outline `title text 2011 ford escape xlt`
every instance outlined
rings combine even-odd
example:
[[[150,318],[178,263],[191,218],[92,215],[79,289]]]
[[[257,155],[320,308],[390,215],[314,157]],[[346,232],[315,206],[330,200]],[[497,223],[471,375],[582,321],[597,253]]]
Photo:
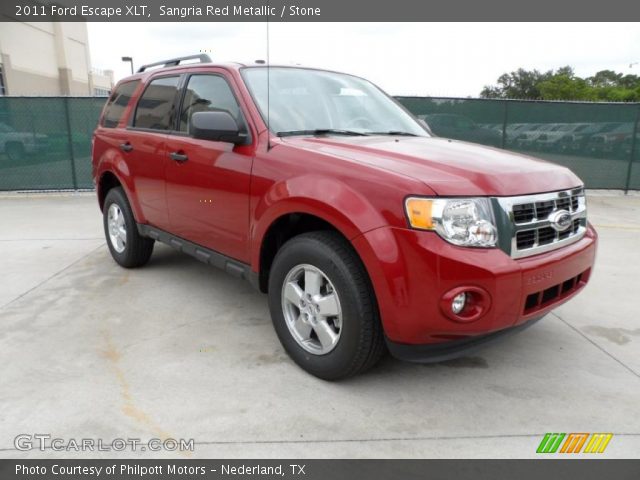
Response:
[[[205,56],[196,56],[200,63],[184,64],[189,57],[154,64],[119,82],[106,104],[93,140],[93,171],[109,249],[116,262],[125,267],[139,267],[149,260],[156,239],[247,280],[267,294],[276,334],[293,360],[308,372],[325,379],[336,379],[359,373],[375,364],[387,348],[396,357],[416,361],[444,360],[509,332],[523,329],[581,290],[589,280],[596,250],[596,233],[587,222],[583,183],[568,169],[505,151],[434,137],[422,124],[374,85],[355,76],[308,68],[213,63]]]

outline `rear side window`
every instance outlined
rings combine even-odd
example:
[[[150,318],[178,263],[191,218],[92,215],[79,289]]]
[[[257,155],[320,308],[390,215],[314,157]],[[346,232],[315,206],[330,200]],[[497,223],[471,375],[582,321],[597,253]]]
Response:
[[[104,127],[115,128],[118,124],[133,94],[139,83],[137,80],[120,84],[111,95],[106,105],[101,125]]]
[[[163,77],[152,80],[143,93],[137,105],[133,126],[139,128],[143,128],[159,130],[172,130],[175,123],[175,101],[178,90],[178,83],[179,77]]]

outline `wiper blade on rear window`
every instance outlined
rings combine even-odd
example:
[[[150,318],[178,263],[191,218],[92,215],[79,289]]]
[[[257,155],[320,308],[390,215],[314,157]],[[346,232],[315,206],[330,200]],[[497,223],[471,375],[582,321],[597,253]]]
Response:
[[[369,133],[365,133],[356,131],[340,129],[330,129],[319,129],[299,130],[285,131],[277,132],[277,136],[282,137],[290,136],[307,135],[326,135],[330,134],[352,136],[367,136]]]
[[[400,136],[409,136],[416,137],[420,135],[418,135],[413,133],[402,131],[385,131],[383,132],[366,132],[370,135],[379,135]]]

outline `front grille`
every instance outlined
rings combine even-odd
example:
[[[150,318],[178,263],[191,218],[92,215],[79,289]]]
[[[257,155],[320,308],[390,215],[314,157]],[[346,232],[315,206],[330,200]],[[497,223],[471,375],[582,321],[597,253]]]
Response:
[[[501,207],[507,224],[505,228],[511,232],[511,244],[503,243],[504,250],[511,254],[515,258],[526,257],[558,248],[578,240],[583,236],[586,230],[586,210],[583,188],[576,188],[571,190],[518,197],[498,198],[497,200]],[[570,225],[563,230],[556,222],[559,211],[566,211],[570,216]]]
[[[514,222],[517,224],[529,223],[536,220],[545,220],[554,210],[566,210],[570,212],[577,211],[579,207],[579,196],[585,196],[581,188],[579,194],[560,197],[555,199],[538,201],[529,203],[517,204],[513,205],[512,210]]]
[[[516,223],[527,223],[531,221],[535,218],[535,204],[530,203],[526,204],[514,205],[513,210],[514,219]]]
[[[572,227],[564,231],[558,232],[550,227],[518,231],[516,235],[516,245],[518,250],[523,250],[531,248],[537,245],[546,245],[551,244],[557,241],[569,238],[577,233],[580,227],[580,219],[573,219]]]
[[[571,228],[561,232],[558,232],[558,239],[562,240],[570,237],[578,233],[580,226],[580,219],[574,219],[572,225],[572,227]]]
[[[555,207],[555,201],[552,200],[548,201],[535,202],[536,219],[537,218],[539,219],[548,217],[549,214],[554,211]]]
[[[572,203],[571,198],[567,197],[563,197],[555,201],[556,207],[557,209],[561,209],[565,210],[570,211]]]
[[[528,230],[524,231],[517,232],[517,246],[518,250],[521,250],[533,247],[536,243],[537,231],[535,230]]]
[[[578,197],[579,196],[572,196],[571,199],[571,207],[574,211],[578,209],[579,202]]]
[[[544,227],[537,230],[538,238],[538,245],[546,245],[551,243],[556,240],[556,232],[553,228],[549,227]]]
[[[524,310],[523,314],[529,314],[535,311],[548,306],[553,303],[558,301],[574,292],[586,283],[588,270],[561,283],[540,291],[528,295],[525,301]]]

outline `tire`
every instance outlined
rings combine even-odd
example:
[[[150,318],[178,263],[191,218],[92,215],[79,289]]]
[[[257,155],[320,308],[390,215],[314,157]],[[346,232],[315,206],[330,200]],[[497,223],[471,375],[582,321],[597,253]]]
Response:
[[[110,189],[105,199],[103,210],[103,223],[107,245],[114,260],[124,268],[133,268],[142,266],[148,262],[153,250],[154,240],[139,235],[136,223],[130,205],[124,192],[121,187]]]
[[[10,161],[19,161],[25,158],[25,149],[23,143],[14,142],[10,142],[5,145],[5,152]]]
[[[304,370],[317,377],[327,380],[337,380],[362,373],[376,364],[386,350],[376,301],[368,276],[360,259],[349,243],[337,233],[328,231],[317,231],[297,236],[285,243],[278,252],[270,270],[268,295],[270,311],[275,330],[283,346],[291,358]],[[336,311],[340,315],[332,316]]]

